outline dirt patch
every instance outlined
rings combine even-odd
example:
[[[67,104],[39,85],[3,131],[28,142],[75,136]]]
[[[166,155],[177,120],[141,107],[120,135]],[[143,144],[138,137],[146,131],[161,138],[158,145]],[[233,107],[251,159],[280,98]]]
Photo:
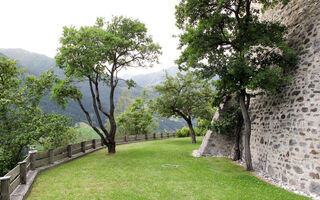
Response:
[[[115,153],[109,153],[104,155],[105,157],[114,156],[117,154]]]

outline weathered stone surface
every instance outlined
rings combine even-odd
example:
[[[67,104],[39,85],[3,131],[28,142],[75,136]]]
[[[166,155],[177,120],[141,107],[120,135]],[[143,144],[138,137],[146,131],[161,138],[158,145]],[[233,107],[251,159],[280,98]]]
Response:
[[[319,0],[291,0],[287,6],[277,6],[272,10],[267,10],[260,19],[279,21],[289,27],[288,34],[288,44],[298,53],[299,61],[297,66],[292,71],[288,72],[292,77],[292,81],[288,84],[280,88],[276,95],[265,95],[252,98],[249,110],[250,116],[252,120],[251,133],[251,149],[253,165],[256,170],[262,170],[267,173],[274,179],[280,182],[285,182],[296,189],[320,195],[320,179],[317,178],[320,172],[320,138],[319,134],[320,124],[320,82],[320,4]],[[228,141],[224,142],[222,138],[216,139],[210,136],[208,144],[213,143],[216,147],[228,145]]]
[[[311,183],[309,189],[309,191],[312,193],[316,193],[314,194],[320,195],[320,183],[312,182]]]
[[[198,153],[202,156],[206,156],[231,157],[233,152],[234,142],[235,144],[234,138],[232,138],[228,135],[220,134],[213,131],[209,130],[206,134],[204,139],[199,149]],[[213,118],[213,121],[221,119],[220,118],[220,113],[224,112],[227,109],[231,106],[235,104],[234,99],[231,99],[227,101],[228,103],[220,105],[219,109],[218,109]]]
[[[289,145],[292,146],[297,144],[297,141],[293,139],[290,139],[289,141]]]
[[[317,173],[310,172],[312,173],[309,174],[312,179],[319,179],[319,174]]]
[[[303,170],[299,167],[298,166],[294,166],[293,168],[295,172],[299,174],[303,174]]]

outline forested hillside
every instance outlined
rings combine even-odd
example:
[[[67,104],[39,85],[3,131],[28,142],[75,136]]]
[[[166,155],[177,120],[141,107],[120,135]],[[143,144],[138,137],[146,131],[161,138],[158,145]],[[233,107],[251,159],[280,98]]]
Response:
[[[61,69],[55,67],[55,60],[49,57],[35,53],[30,52],[22,49],[6,49],[0,48],[0,56],[1,54],[17,61],[19,68],[27,68],[27,73],[36,75],[37,76],[47,70],[52,69],[60,77],[64,77]],[[82,111],[79,107],[78,103],[74,102],[69,103],[65,110],[64,110],[56,105],[56,102],[50,100],[50,95],[46,95],[41,101],[40,105],[44,112],[49,113],[57,113],[62,114],[68,117],[72,117],[73,123],[82,122],[87,122],[86,118]],[[144,88],[148,88],[155,84],[159,84],[164,78],[164,71],[152,73],[149,74],[133,76],[132,79],[137,82],[136,87],[130,89],[130,98],[135,98],[141,96],[142,92],[140,91]],[[162,131],[166,130],[171,131],[178,129],[185,126],[184,122],[178,120],[158,119],[159,125],[159,130],[157,131]],[[84,105],[89,108],[89,113],[92,113],[92,118],[94,111],[91,102],[91,98],[89,86],[83,82],[81,83],[77,83],[81,89],[83,96],[82,100]],[[123,90],[127,89],[127,86],[124,81],[120,82],[115,92],[115,103],[119,99],[121,95]],[[101,95],[102,97],[106,97],[109,92],[110,88],[101,84],[99,85],[102,86]],[[178,71],[176,67],[171,67],[168,74],[174,74]],[[96,119],[94,117],[93,120],[97,123]],[[106,105],[107,107],[109,102],[108,101]],[[141,88],[140,84],[143,86]]]

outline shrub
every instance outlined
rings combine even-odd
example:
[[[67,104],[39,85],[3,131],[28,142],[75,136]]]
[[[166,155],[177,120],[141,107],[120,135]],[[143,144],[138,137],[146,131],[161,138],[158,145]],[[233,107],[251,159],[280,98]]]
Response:
[[[190,131],[188,127],[185,126],[181,129],[176,131],[176,136],[179,137],[189,137],[190,135]],[[203,131],[200,129],[196,127],[194,129],[196,136],[201,136],[203,135]]]

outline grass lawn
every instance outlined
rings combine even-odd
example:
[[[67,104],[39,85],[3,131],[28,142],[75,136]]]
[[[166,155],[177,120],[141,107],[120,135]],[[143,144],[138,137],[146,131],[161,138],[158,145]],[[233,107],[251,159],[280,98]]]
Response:
[[[195,158],[191,157],[191,152],[199,147],[200,143],[200,138],[198,138],[198,144],[190,144],[190,138],[174,138],[170,139],[122,145],[117,147],[117,154],[110,156],[106,155],[107,149],[101,150],[76,160],[41,173],[38,177],[30,194],[27,200],[33,200],[40,199],[47,200],[51,199],[76,200],[114,200],[118,199],[139,200],[153,199],[156,200],[205,200],[224,199],[228,200],[245,199],[259,200],[266,199],[278,200],[309,199],[273,186],[256,178],[242,168],[233,164],[230,160],[223,158]],[[164,164],[178,165],[178,167],[163,167]]]

